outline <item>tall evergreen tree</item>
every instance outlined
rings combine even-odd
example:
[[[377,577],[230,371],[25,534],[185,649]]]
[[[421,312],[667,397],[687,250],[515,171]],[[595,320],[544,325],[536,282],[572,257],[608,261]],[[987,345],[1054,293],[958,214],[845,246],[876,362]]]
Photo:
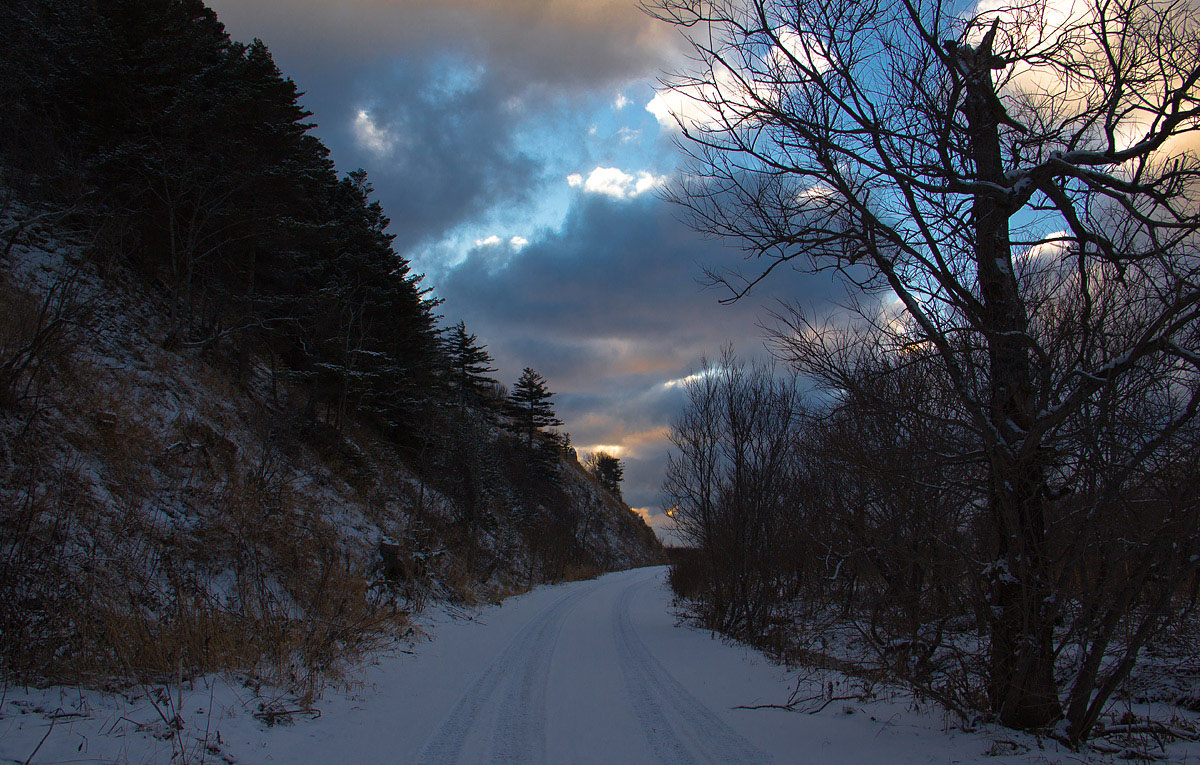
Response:
[[[510,403],[517,432],[525,437],[527,446],[532,447],[534,436],[544,428],[562,425],[562,421],[557,418],[550,401],[554,394],[548,390],[546,378],[527,366],[516,383],[510,395]]]
[[[477,397],[485,389],[496,382],[487,373],[497,371],[491,365],[492,359],[485,346],[478,344],[476,336],[466,331],[464,322],[460,322],[451,328],[444,344],[444,348],[449,366],[449,382],[460,405],[464,405],[473,397]]]

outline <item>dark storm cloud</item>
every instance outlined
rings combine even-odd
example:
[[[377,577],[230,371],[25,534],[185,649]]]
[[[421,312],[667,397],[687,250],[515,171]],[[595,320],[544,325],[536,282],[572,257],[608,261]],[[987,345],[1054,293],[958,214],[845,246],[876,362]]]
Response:
[[[341,69],[354,62],[445,53],[447,45],[466,46],[494,69],[532,86],[588,88],[647,76],[677,60],[681,47],[673,30],[643,13],[635,0],[360,0],[351,4],[317,0],[210,0],[225,22],[235,30],[250,30],[278,50],[302,52],[305,59]]]
[[[356,103],[344,106],[351,144],[345,152],[376,169],[371,176],[393,224],[398,249],[402,252],[480,215],[497,203],[516,204],[524,202],[540,171],[540,165],[513,147],[513,137],[522,116],[506,105],[504,92],[494,87],[486,73],[460,87],[440,87],[431,69],[437,66],[436,62],[406,63],[361,86]],[[364,134],[366,120],[379,142],[373,147]]]
[[[456,226],[480,216],[500,201],[513,206],[526,200],[542,170],[540,164],[513,147],[514,136],[527,115],[511,107],[510,96],[487,71],[474,72],[468,61],[458,61],[448,74],[446,60],[398,59],[385,68],[369,71],[324,69],[303,58],[294,63],[277,56],[280,66],[306,92],[302,99],[317,125],[317,134],[330,148],[339,170],[368,167],[370,180],[391,221],[397,250],[403,254],[437,239]]]
[[[634,200],[610,200],[599,195],[580,194],[561,230],[534,242],[499,268],[485,250],[475,251],[438,284],[438,293],[470,323],[487,328],[488,341],[506,356],[542,363],[544,372],[566,389],[586,392],[596,380],[618,381],[632,375],[663,381],[684,375],[702,354],[715,352],[728,340],[745,347],[762,345],[756,322],[777,298],[805,303],[824,300],[830,289],[828,279],[803,276],[783,270],[753,295],[729,307],[717,304],[728,293],[704,288],[699,282],[704,267],[720,269],[743,266],[740,251],[716,241],[702,239],[677,218],[678,209],[647,195]]]

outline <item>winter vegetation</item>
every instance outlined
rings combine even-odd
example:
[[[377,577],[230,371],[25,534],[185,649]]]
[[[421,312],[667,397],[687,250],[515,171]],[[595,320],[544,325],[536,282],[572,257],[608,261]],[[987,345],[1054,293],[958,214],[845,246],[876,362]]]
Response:
[[[780,302],[768,318],[765,358],[720,351],[688,376],[654,378],[671,364],[632,348],[630,325],[553,338],[558,350],[603,353],[615,381],[644,388],[621,404],[638,412],[687,399],[672,425],[662,493],[678,546],[667,549],[627,502],[645,465],[628,445],[661,442],[667,427],[626,428],[627,442],[591,440],[581,464],[559,405],[598,394],[547,380],[544,354],[507,386],[493,376],[513,359],[480,339],[413,266],[365,171],[339,169],[264,41],[236,42],[203,0],[5,0],[0,6],[0,719],[1,757],[69,757],[74,741],[50,737],[59,720],[79,718],[79,749],[123,726],[180,762],[236,757],[212,725],[215,705],[249,757],[400,759],[431,761],[792,761],[824,734],[805,719],[839,706],[847,719],[829,761],[967,759],[1189,758],[1200,745],[1200,20],[1196,0],[652,0],[642,10],[682,37],[692,56],[645,108],[658,124],[674,123],[684,167],[672,177],[605,166],[564,176],[567,190],[591,196],[555,232],[482,236],[463,261],[466,287],[557,263],[545,251],[596,219],[616,228],[636,215],[633,199],[657,188],[698,233],[742,247],[746,270],[706,273],[736,303],[793,270],[839,284],[840,303]],[[383,689],[369,712],[322,694],[373,666]],[[339,717],[320,737],[264,731],[323,710]],[[432,624],[444,629],[446,650],[397,660]],[[362,110],[355,125],[386,155],[397,137]],[[481,73],[455,63],[435,88],[471,90]],[[515,137],[502,161],[537,175]],[[610,147],[635,142],[641,132],[614,120]],[[628,300],[603,300],[604,311],[634,315]],[[11,709],[49,725],[41,739]],[[553,310],[583,302],[572,288]]]
[[[673,429],[675,449],[665,485],[681,534],[691,544],[673,568],[672,585],[703,624],[795,660],[850,668],[864,677],[900,682],[962,716],[1052,734],[1071,745],[1120,752],[1122,737],[1135,732],[1194,738],[1196,721],[1180,728],[1134,716],[1113,702],[1179,692],[1147,688],[1147,674],[1179,680],[1200,641],[1195,608],[1200,562],[1200,99],[1200,22],[1193,3],[1155,0],[954,4],[925,0],[884,3],[664,0],[650,10],[690,35],[696,67],[674,85],[683,148],[692,164],[672,193],[697,229],[742,243],[752,271],[711,275],[737,299],[782,268],[832,272],[848,287],[842,311],[830,317],[788,304],[773,317],[773,365],[744,364],[728,352],[689,379],[690,404]],[[1194,686],[1172,699],[1196,709]]]
[[[412,634],[414,617],[429,603],[458,604],[493,600],[535,586],[658,561],[660,546],[651,530],[621,500],[616,485],[595,483],[568,447],[545,380],[529,368],[509,393],[494,378],[488,349],[462,324],[446,328],[423,280],[394,249],[388,221],[363,170],[340,175],[311,129],[296,86],[277,69],[265,44],[235,42],[200,0],[122,0],[97,4],[19,0],[0,6],[0,396],[0,671],[5,683],[73,683],[113,689],[183,683],[220,670],[285,689],[306,706],[328,682],[369,652]]]

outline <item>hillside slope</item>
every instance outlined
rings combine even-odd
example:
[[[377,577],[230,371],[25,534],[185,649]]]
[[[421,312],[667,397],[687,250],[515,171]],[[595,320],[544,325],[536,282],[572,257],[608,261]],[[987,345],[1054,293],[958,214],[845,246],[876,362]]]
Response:
[[[26,639],[4,641],[4,667],[24,679],[97,680],[116,676],[131,680],[235,668],[296,687],[315,689],[324,675],[366,648],[405,632],[408,616],[430,599],[492,599],[536,583],[658,562],[661,546],[639,517],[591,479],[571,455],[556,450],[555,465],[532,468],[500,423],[473,408],[457,415],[432,412],[426,427],[477,421],[467,444],[450,433],[426,434],[421,450],[403,449],[365,422],[350,418],[335,427],[266,358],[219,343],[172,343],[166,295],[119,265],[100,269],[62,225],[24,228],[0,266],[0,632]],[[2,222],[6,233],[39,214],[18,204]]]

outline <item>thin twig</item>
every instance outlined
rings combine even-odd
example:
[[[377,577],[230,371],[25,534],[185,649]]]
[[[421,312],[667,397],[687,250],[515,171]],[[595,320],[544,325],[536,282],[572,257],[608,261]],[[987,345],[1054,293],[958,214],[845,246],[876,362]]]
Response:
[[[25,761],[24,765],[29,765],[51,733],[56,725],[57,719],[56,717],[50,717],[51,722],[47,731],[33,751]],[[61,712],[61,707],[56,711]]]

